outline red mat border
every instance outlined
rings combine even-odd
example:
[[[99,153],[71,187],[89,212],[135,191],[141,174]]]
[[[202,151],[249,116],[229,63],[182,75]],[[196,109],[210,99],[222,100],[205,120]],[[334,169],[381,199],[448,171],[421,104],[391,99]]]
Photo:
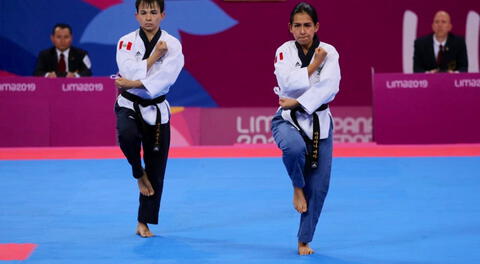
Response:
[[[427,145],[378,145],[374,143],[366,143],[352,144],[335,144],[334,149],[334,157],[423,157],[480,156],[480,144]],[[119,148],[115,146],[107,147],[66,147],[12,148],[0,148],[0,160],[34,160],[57,159],[119,159],[124,158]],[[205,146],[183,147],[171,147],[170,154],[170,158],[236,158],[259,157],[280,157],[282,152],[273,144],[267,145],[246,145],[224,146]]]
[[[17,261],[27,260],[37,247],[37,244],[29,243],[0,243],[0,261],[12,261],[19,260]]]

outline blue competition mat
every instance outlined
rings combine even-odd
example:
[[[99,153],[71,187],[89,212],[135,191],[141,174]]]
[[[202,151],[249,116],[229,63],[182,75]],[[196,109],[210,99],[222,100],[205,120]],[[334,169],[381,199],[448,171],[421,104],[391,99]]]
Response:
[[[169,159],[160,215],[160,225],[150,227],[156,238],[143,239],[135,235],[138,194],[136,182],[129,174],[130,170],[125,160],[55,160],[33,161],[0,161],[0,243],[33,243],[38,245],[28,260],[10,262],[51,264],[60,263],[133,263],[137,264],[146,263],[322,263],[351,264],[426,263],[480,263],[480,157],[444,158],[334,158],[331,186],[312,246],[317,252],[311,256],[296,256],[296,235],[299,218],[292,205],[292,188],[280,158],[211,159]]]

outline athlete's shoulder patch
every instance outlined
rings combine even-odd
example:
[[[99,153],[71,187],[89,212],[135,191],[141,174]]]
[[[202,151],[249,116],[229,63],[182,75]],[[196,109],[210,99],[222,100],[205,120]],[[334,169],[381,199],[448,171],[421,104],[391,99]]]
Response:
[[[128,51],[132,50],[133,42],[121,40],[119,43],[119,45],[118,49],[120,50],[124,50]]]

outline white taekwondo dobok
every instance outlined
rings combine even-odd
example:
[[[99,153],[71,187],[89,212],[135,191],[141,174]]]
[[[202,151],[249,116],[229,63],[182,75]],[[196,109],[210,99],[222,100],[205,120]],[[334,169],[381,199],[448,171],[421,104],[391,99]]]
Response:
[[[166,54],[159,60],[154,63],[147,72],[147,60],[141,60],[146,52],[144,43],[139,33],[140,29],[139,29],[121,37],[118,43],[117,48],[116,59],[120,76],[129,80],[138,80],[143,84],[143,88],[133,88],[126,91],[145,99],[152,99],[167,94],[171,85],[173,85],[180,73],[184,65],[184,57],[182,53],[182,46],[178,40],[163,30],[158,41],[162,41],[166,42],[168,50]],[[155,124],[157,111],[155,105],[145,107],[140,106],[141,115],[146,122],[151,125]],[[170,106],[166,100],[158,105],[161,115],[161,123],[164,124],[168,122],[170,117]],[[119,94],[117,101],[119,106],[128,108],[134,110],[133,103]]]
[[[341,77],[339,63],[339,54],[333,46],[324,42],[320,42],[319,46],[327,52],[327,56],[321,66],[309,77],[307,67],[301,68],[302,62],[298,55],[298,50],[293,39],[286,42],[277,49],[275,60],[275,69],[274,73],[279,87],[274,87],[274,92],[280,97],[297,99],[301,106],[306,111],[302,113],[299,111],[296,112],[299,128],[294,123],[290,115],[290,110],[282,110],[282,117],[296,127],[303,130],[308,137],[312,140],[313,128],[313,122],[312,115],[322,104],[326,104],[332,101],[339,90],[339,85]],[[319,118],[320,126],[320,139],[327,138],[330,127],[330,123],[331,113],[329,108],[316,112]]]

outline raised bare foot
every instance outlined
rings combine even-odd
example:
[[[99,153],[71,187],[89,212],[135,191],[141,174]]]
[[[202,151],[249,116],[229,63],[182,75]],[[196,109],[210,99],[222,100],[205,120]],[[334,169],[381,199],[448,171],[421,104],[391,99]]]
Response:
[[[141,194],[145,196],[150,196],[154,195],[154,191],[152,186],[150,182],[146,173],[144,172],[143,176],[142,177],[137,179],[137,181],[139,188]]]
[[[152,233],[151,232],[146,224],[139,222],[138,221],[136,232],[136,234],[144,238],[152,237],[155,235]]]
[[[303,213],[307,212],[307,203],[305,198],[304,193],[302,188],[294,187],[294,194],[293,201],[294,207],[299,213]]]
[[[314,253],[314,251],[313,249],[309,247],[308,243],[304,243],[299,241],[298,244],[298,254],[301,255],[310,255]]]

